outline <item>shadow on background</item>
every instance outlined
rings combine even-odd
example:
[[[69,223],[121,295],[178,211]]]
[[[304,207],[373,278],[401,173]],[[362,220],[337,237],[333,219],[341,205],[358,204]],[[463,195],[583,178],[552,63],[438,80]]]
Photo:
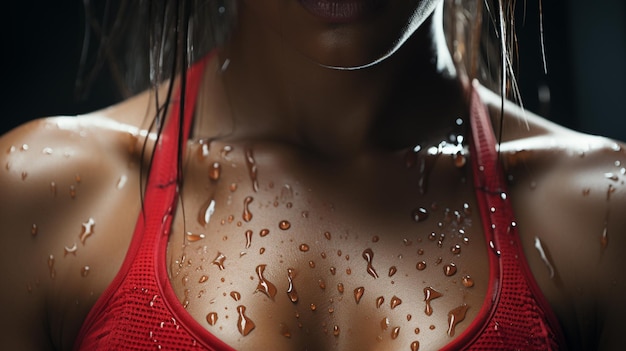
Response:
[[[526,0],[525,15],[523,2],[518,2],[519,15],[517,21],[520,58],[518,77],[526,108],[569,128],[626,141],[626,109],[623,105],[626,99],[626,2],[622,0],[599,0],[593,3],[583,0],[556,1],[543,1],[544,33],[548,73],[544,75],[540,41],[539,0]],[[85,24],[82,2],[78,0],[52,1],[9,2],[5,33],[9,33],[9,42],[4,51],[8,64],[5,68],[4,82],[5,90],[0,134],[30,119],[46,116],[80,114],[110,105],[120,100],[121,96],[104,71],[94,83],[86,98],[79,99],[74,92]]]

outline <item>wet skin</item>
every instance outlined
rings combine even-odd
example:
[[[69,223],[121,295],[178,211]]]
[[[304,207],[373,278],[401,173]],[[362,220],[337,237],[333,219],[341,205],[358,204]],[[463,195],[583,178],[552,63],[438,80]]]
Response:
[[[487,248],[475,199],[470,169],[445,151],[435,159],[428,174],[416,167],[407,167],[406,152],[421,144],[420,158],[427,158],[427,148],[463,131],[456,124],[457,117],[466,118],[464,95],[455,80],[447,80],[429,64],[430,45],[419,32],[404,48],[423,48],[416,54],[400,51],[384,64],[363,72],[337,72],[302,63],[311,59],[298,50],[279,50],[282,65],[271,65],[271,56],[257,55],[253,61],[246,53],[280,46],[272,31],[261,33],[244,30],[257,19],[244,9],[241,35],[208,65],[194,136],[186,148],[183,196],[173,226],[167,257],[171,283],[188,312],[212,333],[237,349],[410,349],[416,340],[423,351],[450,343],[448,312],[464,303],[469,307],[465,319],[453,328],[457,336],[470,324],[482,304],[487,284]],[[70,349],[85,316],[121,266],[140,209],[139,170],[148,161],[141,158],[142,124],[151,95],[146,93],[113,108],[77,118],[43,119],[21,127],[0,138],[0,213],[3,278],[2,300],[2,349]],[[625,306],[623,277],[626,218],[622,215],[626,206],[626,152],[623,144],[566,130],[506,104],[501,151],[521,239],[535,277],[561,322],[572,349],[617,349]],[[495,94],[481,90],[498,130],[500,104]],[[427,316],[424,289],[431,287],[444,295],[431,301],[432,313]],[[217,73],[224,58],[233,60],[228,72]],[[236,327],[241,314],[248,318],[247,328]],[[211,215],[205,205],[214,199],[216,208]],[[424,63],[414,69],[407,61]],[[249,169],[253,162],[257,168],[256,176]],[[454,262],[457,272],[445,268]],[[243,40],[254,34],[258,40]]]

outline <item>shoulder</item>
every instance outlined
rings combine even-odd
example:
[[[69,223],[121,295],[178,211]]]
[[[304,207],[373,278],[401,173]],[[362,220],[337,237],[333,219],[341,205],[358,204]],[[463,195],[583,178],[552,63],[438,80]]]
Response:
[[[565,334],[583,349],[617,347],[619,332],[617,328],[626,309],[626,304],[622,296],[626,288],[622,270],[626,263],[626,255],[622,254],[626,246],[626,145],[622,142],[576,132],[554,124],[511,104],[506,103],[502,139],[500,150],[509,182],[511,196],[527,258],[536,279],[564,326]],[[500,109],[499,100],[487,102],[492,116],[498,116]]]
[[[52,341],[58,349],[71,347],[65,339],[68,332],[74,333],[78,327],[67,320],[83,318],[88,308],[114,275],[126,251],[120,247],[128,242],[137,213],[140,195],[138,186],[141,163],[141,149],[145,135],[138,122],[146,113],[147,103],[140,110],[141,100],[132,100],[111,108],[83,116],[42,118],[20,126],[0,138],[0,255],[4,288],[0,290],[0,302],[5,312],[0,319],[0,328],[13,337],[0,342],[0,348],[12,349],[15,345],[28,349],[27,343],[32,342],[33,349],[47,349],[50,345],[39,344],[50,337],[28,338],[32,334],[54,335]],[[109,255],[111,268],[103,269],[97,264]],[[54,323],[47,324],[47,318],[54,318]],[[36,326],[41,326],[42,330],[34,330]],[[43,330],[46,325],[53,329]],[[13,319],[17,314],[23,318]]]

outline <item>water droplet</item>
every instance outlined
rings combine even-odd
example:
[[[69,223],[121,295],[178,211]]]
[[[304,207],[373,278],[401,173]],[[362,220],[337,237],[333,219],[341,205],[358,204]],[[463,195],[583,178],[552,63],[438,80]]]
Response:
[[[27,144],[23,144],[20,149],[20,151],[25,151],[29,150],[29,145]]]
[[[372,238],[372,242],[375,243],[379,241],[379,237],[377,236],[373,236]]]
[[[355,302],[358,304],[363,296],[364,292],[364,287],[359,287],[354,290],[354,294]]]
[[[462,284],[466,287],[469,288],[474,286],[474,281],[472,277],[468,275],[465,275],[462,280]]]
[[[616,188],[612,186],[614,185],[609,185],[607,191],[607,193],[606,200],[609,201],[611,197],[612,193],[614,193],[616,190]]]
[[[383,296],[379,296],[376,300],[376,307],[379,308],[381,307],[384,302],[384,300],[385,300]]]
[[[71,198],[74,199],[76,196],[76,189],[74,185],[70,185],[69,188],[69,193]]]
[[[237,310],[239,315],[237,324],[239,332],[244,336],[247,336],[255,327],[255,325],[253,321],[245,315],[246,307],[242,305],[238,305]]]
[[[76,243],[72,243],[74,244],[71,246],[65,246],[64,249],[64,257],[68,255],[69,254],[73,254],[75,257],[78,248]]]
[[[426,267],[427,266],[425,261],[421,261],[417,263],[416,268],[421,271],[425,269]]]
[[[292,335],[287,325],[283,323],[280,324],[281,331],[282,332],[280,332],[282,336],[287,338],[291,338]]]
[[[242,216],[243,220],[249,223],[253,216],[249,209],[249,206],[252,201],[253,201],[253,197],[249,196],[247,196],[244,200],[244,210]]]
[[[49,255],[47,264],[48,264],[49,271],[49,275],[51,279],[55,279],[56,275],[56,272],[54,268],[55,261],[55,257],[51,254],[52,255]]]
[[[366,261],[367,263],[367,273],[371,275],[373,277],[378,279],[378,275],[376,271],[373,267],[372,264],[373,257],[374,255],[373,251],[369,248],[368,248],[363,251],[362,256]]]
[[[601,236],[600,240],[601,248],[605,250],[608,245],[608,221],[605,221],[603,230]]]
[[[253,150],[249,147],[245,149],[245,154],[246,164],[249,172],[249,176],[252,183],[252,187],[254,192],[256,192],[259,190],[259,186],[257,176],[258,171],[256,163],[253,154]]]
[[[246,243],[246,249],[250,248],[251,244],[251,243],[253,232],[252,230],[247,230],[245,231]]]
[[[230,160],[230,156],[229,154],[233,151],[233,147],[229,145],[225,145],[221,150],[220,152],[220,156],[224,159],[228,161]]]
[[[431,301],[440,297],[444,295],[442,294],[431,287],[427,287],[423,289],[424,293],[425,309],[425,314],[429,316],[432,315],[433,311],[431,304]]]
[[[340,330],[339,326],[335,325],[334,324],[333,331],[333,335],[337,337],[338,336],[340,335]]]
[[[82,244],[84,245],[86,241],[90,236],[94,234],[94,231],[95,221],[93,218],[89,218],[87,222],[81,224],[82,228],[82,230],[80,234],[79,233],[79,238]]]
[[[260,232],[260,237],[264,237],[268,235],[270,233],[269,229],[262,229]]]
[[[159,295],[153,295],[152,299],[150,300],[148,304],[150,307],[154,307],[154,306],[156,303],[158,299]],[[188,289],[186,292],[188,293]]]
[[[277,292],[277,290],[274,284],[264,278],[263,274],[265,270],[266,266],[265,264],[261,264],[256,267],[256,271],[259,281],[257,286],[256,291],[259,291],[263,293],[273,300]]]
[[[88,276],[88,275],[90,272],[90,268],[89,266],[85,266],[81,268],[81,276],[84,277]]]
[[[336,268],[334,267],[330,267],[330,273],[333,275],[337,274],[336,273]]]
[[[38,228],[37,224],[32,224],[31,229],[31,236],[35,237],[36,235],[37,237],[38,232]]]
[[[239,301],[241,298],[241,294],[239,292],[235,291],[231,291],[230,293],[230,297],[235,301]]]
[[[317,307],[315,304],[310,304],[310,310],[312,311],[316,311]]]
[[[420,329],[419,328],[415,328],[414,331],[414,332],[416,335],[420,333]]]
[[[314,261],[310,260],[312,261],[308,261],[310,262],[308,263],[310,268],[315,268],[316,265]]]
[[[21,174],[21,179],[24,180],[27,178],[28,174],[27,172],[23,171]]]
[[[219,180],[221,173],[221,164],[218,162],[214,162],[210,167],[208,172],[208,176],[211,181],[215,181]]]
[[[351,268],[346,268],[346,273],[347,275],[351,275]]]
[[[385,317],[380,321],[380,325],[382,330],[387,330],[389,328],[390,322],[389,318]]]
[[[448,264],[443,267],[444,273],[448,277],[453,275],[456,274],[457,270],[457,268],[455,264],[453,263],[449,263],[451,264]]]
[[[295,276],[295,270],[292,268],[288,268],[288,275],[287,273],[288,281],[288,287],[287,291],[286,291],[289,298],[292,303],[296,303],[297,302],[299,298],[296,290],[293,284],[293,280]]]
[[[50,192],[54,195],[52,196],[56,196],[57,192],[57,187],[55,182],[51,182],[50,185]]]
[[[302,252],[308,252],[310,248],[307,244],[300,244],[299,246],[299,250]]]
[[[390,302],[390,306],[392,310],[393,309],[400,305],[402,302],[402,300],[396,296],[394,295],[391,300]]]
[[[451,337],[455,335],[455,328],[457,324],[464,320],[467,311],[469,307],[465,304],[463,304],[455,308],[448,312],[448,329],[447,333]]]
[[[324,237],[328,240],[331,240],[331,233],[327,231],[324,233]]]
[[[399,335],[400,329],[400,327],[394,327],[391,332],[391,337],[392,339],[396,339]]]
[[[420,345],[418,341],[413,341],[410,345],[410,347],[411,351],[418,351],[419,349],[419,345]]]
[[[325,280],[319,279],[318,281],[318,285],[320,288],[320,289],[324,290],[326,289],[326,285],[324,281]]]
[[[450,249],[451,253],[457,255],[461,253],[461,246],[458,244],[454,244]]]
[[[206,319],[208,323],[208,324],[212,326],[216,324],[218,319],[218,316],[216,312],[211,312],[207,314]]]
[[[589,195],[591,190],[589,189],[591,188],[583,188],[582,192],[583,196],[587,196]]]
[[[457,168],[459,168],[463,167],[466,163],[467,159],[465,155],[462,151],[458,151],[454,156],[454,163]]]
[[[212,262],[212,264],[216,265],[219,269],[219,270],[223,270],[225,269],[224,264],[224,262],[226,258],[226,256],[220,252],[219,251],[217,255],[215,258]]]
[[[556,273],[554,268],[550,261],[541,241],[538,237],[535,237],[534,244],[534,246],[537,250],[540,255],[541,260],[542,260],[548,269],[550,278],[554,278]]]
[[[209,222],[215,210],[215,202],[213,199],[209,199],[204,203],[199,212],[198,217],[198,221],[202,226],[206,226]]]
[[[290,222],[286,220],[283,220],[279,222],[279,228],[282,230],[288,230],[291,226]]]
[[[411,314],[407,314],[406,319],[408,320],[406,321],[411,321],[412,317],[412,315]]]
[[[412,214],[412,218],[413,218],[415,222],[421,222],[427,219],[429,215],[429,214],[426,208],[421,207],[419,208],[414,210]]]
[[[196,242],[200,240],[205,238],[205,235],[200,233],[196,233],[188,232],[186,234],[186,238],[188,242]]]
[[[395,266],[391,266],[389,269],[389,271],[388,276],[391,277],[397,273],[397,267]]]

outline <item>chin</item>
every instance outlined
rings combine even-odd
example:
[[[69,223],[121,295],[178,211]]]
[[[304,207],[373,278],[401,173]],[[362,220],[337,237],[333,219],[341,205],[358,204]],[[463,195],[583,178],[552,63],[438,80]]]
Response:
[[[397,51],[429,17],[440,0],[281,0],[265,0],[263,1],[247,1],[247,8],[253,10],[256,22],[262,23],[280,38],[281,42],[287,47],[301,54],[309,60],[322,66],[348,70],[368,67],[383,61]]]

